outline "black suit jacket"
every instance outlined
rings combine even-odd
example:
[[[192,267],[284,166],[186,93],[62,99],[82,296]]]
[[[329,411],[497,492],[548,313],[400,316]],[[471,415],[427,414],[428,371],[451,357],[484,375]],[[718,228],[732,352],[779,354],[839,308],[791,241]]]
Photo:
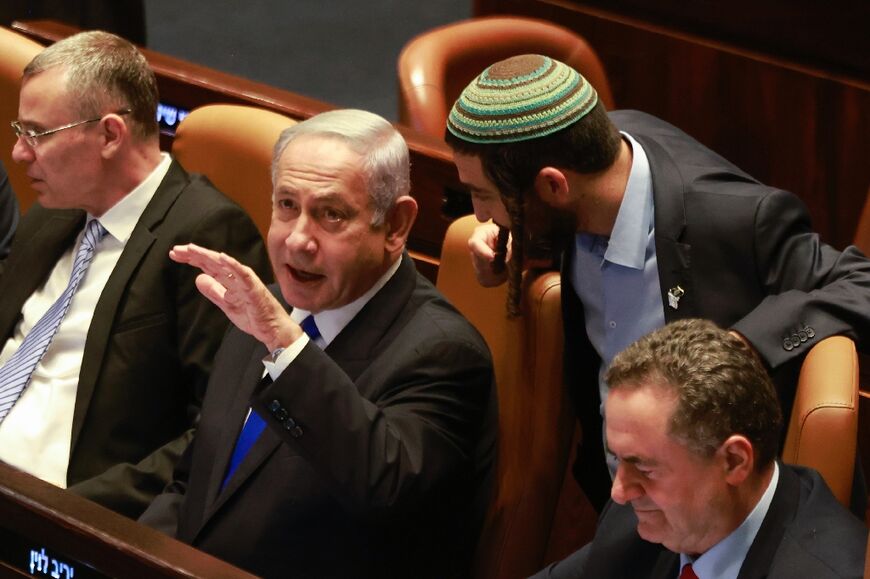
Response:
[[[858,579],[862,577],[867,543],[867,528],[837,502],[819,474],[812,469],[780,465],[780,479],[769,510],[741,567],[738,579]],[[660,545],[644,541],[636,532],[637,520],[631,507],[610,502],[603,512],[593,541],[575,554],[535,575],[535,579],[676,579],[679,571],[679,556]]]
[[[148,509],[140,520],[241,567],[268,577],[451,577],[465,574],[486,504],[496,429],[496,412],[491,359],[483,339],[415,269],[407,254],[397,272],[324,351],[311,342],[274,383],[258,391],[266,349],[261,343],[233,328],[219,351],[194,443],[180,464],[176,480]],[[270,426],[256,442],[222,493],[219,488],[251,400]]]
[[[870,262],[853,247],[840,252],[821,242],[801,201],[791,193],[765,186],[673,126],[647,114],[634,111],[618,111],[610,114],[618,128],[629,133],[641,144],[649,160],[653,184],[656,255],[665,321],[694,317],[710,319],[722,327],[735,329],[750,341],[773,372],[786,416],[793,400],[794,379],[803,355],[818,341],[832,335],[845,334],[863,344],[863,338],[870,335]],[[582,306],[574,290],[562,291],[566,352],[566,378],[584,434],[574,474],[593,504],[600,509],[610,496],[610,479],[604,460],[598,379],[600,361],[586,335]],[[675,310],[668,305],[667,291],[679,285],[685,292]],[[563,261],[563,278],[570,288],[572,255],[568,252]]]
[[[73,417],[71,451],[67,480],[70,490],[133,518],[138,516],[171,479],[173,466],[189,442],[215,352],[228,323],[223,313],[200,295],[194,285],[195,269],[172,262],[167,253],[174,244],[193,242],[229,253],[254,267],[262,276],[270,272],[261,237],[248,215],[200,176],[189,176],[175,161],[138,222],[100,296],[86,339]],[[69,248],[84,225],[85,213],[79,210],[49,210],[35,204],[22,221],[0,282],[0,336],[5,343],[20,321],[23,304],[45,281],[60,256]]]
[[[19,212],[17,200],[9,182],[5,168],[0,162],[0,274],[2,274],[3,260],[7,257],[17,226],[19,219]]]

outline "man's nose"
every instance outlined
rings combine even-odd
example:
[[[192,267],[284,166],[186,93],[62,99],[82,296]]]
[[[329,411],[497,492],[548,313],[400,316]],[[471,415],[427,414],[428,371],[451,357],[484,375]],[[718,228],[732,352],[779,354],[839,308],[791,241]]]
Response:
[[[623,505],[627,504],[633,500],[642,496],[643,492],[642,488],[626,471],[626,467],[620,463],[617,469],[612,485],[611,492],[611,496],[614,502]]]
[[[317,244],[314,234],[315,223],[311,218],[304,214],[300,214],[298,218],[293,221],[292,228],[285,242],[288,248],[295,251],[300,251],[308,253],[316,252]]]
[[[493,217],[486,203],[478,202],[472,199],[472,204],[475,217],[481,224],[488,221]]]
[[[33,150],[22,137],[17,137],[12,150],[12,158],[14,162],[19,163],[32,161],[34,152]]]

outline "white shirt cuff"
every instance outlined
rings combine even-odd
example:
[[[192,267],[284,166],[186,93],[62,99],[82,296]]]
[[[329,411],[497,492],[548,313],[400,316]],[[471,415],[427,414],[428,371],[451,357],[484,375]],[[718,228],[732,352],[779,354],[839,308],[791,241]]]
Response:
[[[281,352],[275,361],[271,361],[269,356],[263,359],[263,363],[266,369],[273,381],[277,380],[286,368],[293,362],[310,340],[309,336],[303,332],[300,338],[293,342]]]

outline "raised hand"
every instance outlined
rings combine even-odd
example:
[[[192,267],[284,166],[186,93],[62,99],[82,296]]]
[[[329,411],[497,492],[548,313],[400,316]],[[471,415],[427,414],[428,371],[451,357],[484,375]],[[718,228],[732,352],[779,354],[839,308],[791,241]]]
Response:
[[[507,271],[502,267],[493,267],[496,259],[499,231],[499,227],[490,221],[476,227],[468,241],[468,245],[473,265],[478,282],[485,287],[493,287],[504,283],[507,279]],[[510,260],[510,242],[507,243],[508,251],[506,260]]]
[[[259,340],[272,352],[279,347],[286,347],[302,335],[302,330],[290,317],[287,312],[252,270],[225,253],[217,252],[192,244],[175,246],[169,253],[171,259],[200,269],[203,273],[196,277],[196,286],[203,295],[220,308],[235,326]]]

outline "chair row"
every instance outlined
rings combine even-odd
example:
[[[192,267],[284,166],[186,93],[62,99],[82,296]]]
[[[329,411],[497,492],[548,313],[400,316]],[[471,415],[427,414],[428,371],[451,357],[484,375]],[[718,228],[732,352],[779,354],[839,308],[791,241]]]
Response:
[[[555,272],[530,272],[525,279],[525,316],[509,320],[504,313],[504,288],[485,289],[477,286],[467,253],[467,239],[475,224],[472,216],[459,219],[448,230],[443,247],[437,286],[482,333],[493,353],[499,395],[500,441],[496,487],[484,527],[476,560],[476,577],[507,577],[532,573],[552,559],[565,555],[591,534],[594,521],[591,511],[580,509],[579,519],[565,518],[562,506],[578,502],[578,491],[568,475],[577,429],[561,380],[562,348],[559,275]],[[857,429],[858,364],[854,346],[848,338],[834,337],[822,342],[811,351],[803,365],[783,454],[784,461],[811,466],[820,471],[843,504],[848,504],[853,474]],[[172,147],[173,155],[189,170],[207,175],[217,186],[248,211],[265,237],[270,221],[270,167],[272,147],[280,131],[296,122],[288,117],[258,108],[234,105],[211,105],[194,110],[181,124]],[[457,60],[469,76],[464,80],[450,68],[439,69],[440,81],[430,84],[425,69],[408,65],[407,78],[421,80],[406,92],[419,98],[415,105],[409,95],[404,102],[404,120],[439,137],[442,133],[448,105],[476,72],[507,53],[488,52],[470,60]],[[17,94],[21,69],[42,47],[15,42],[16,52],[4,52],[0,78],[0,95]],[[601,68],[587,68],[591,53],[593,66],[597,60],[587,45],[581,52],[587,64],[570,60],[570,54],[550,53],[580,68],[592,80],[600,72],[599,92],[609,105],[610,90]],[[451,41],[424,39],[419,48],[409,44],[400,61],[400,74],[415,53],[437,54],[436,47],[451,48]],[[449,30],[456,46],[489,46],[470,27],[457,25]],[[15,119],[17,98],[0,98],[0,115]],[[517,19],[493,19],[486,23],[494,39],[506,36],[501,21]],[[11,149],[11,131],[0,131],[0,147]],[[528,44],[518,52],[548,52],[539,44]],[[551,30],[540,32],[544,43],[557,37]],[[26,178],[11,167],[13,184]],[[425,117],[425,121],[411,119],[414,109]],[[0,28],[0,48],[6,34],[15,34]],[[519,23],[503,23],[515,32]]]

